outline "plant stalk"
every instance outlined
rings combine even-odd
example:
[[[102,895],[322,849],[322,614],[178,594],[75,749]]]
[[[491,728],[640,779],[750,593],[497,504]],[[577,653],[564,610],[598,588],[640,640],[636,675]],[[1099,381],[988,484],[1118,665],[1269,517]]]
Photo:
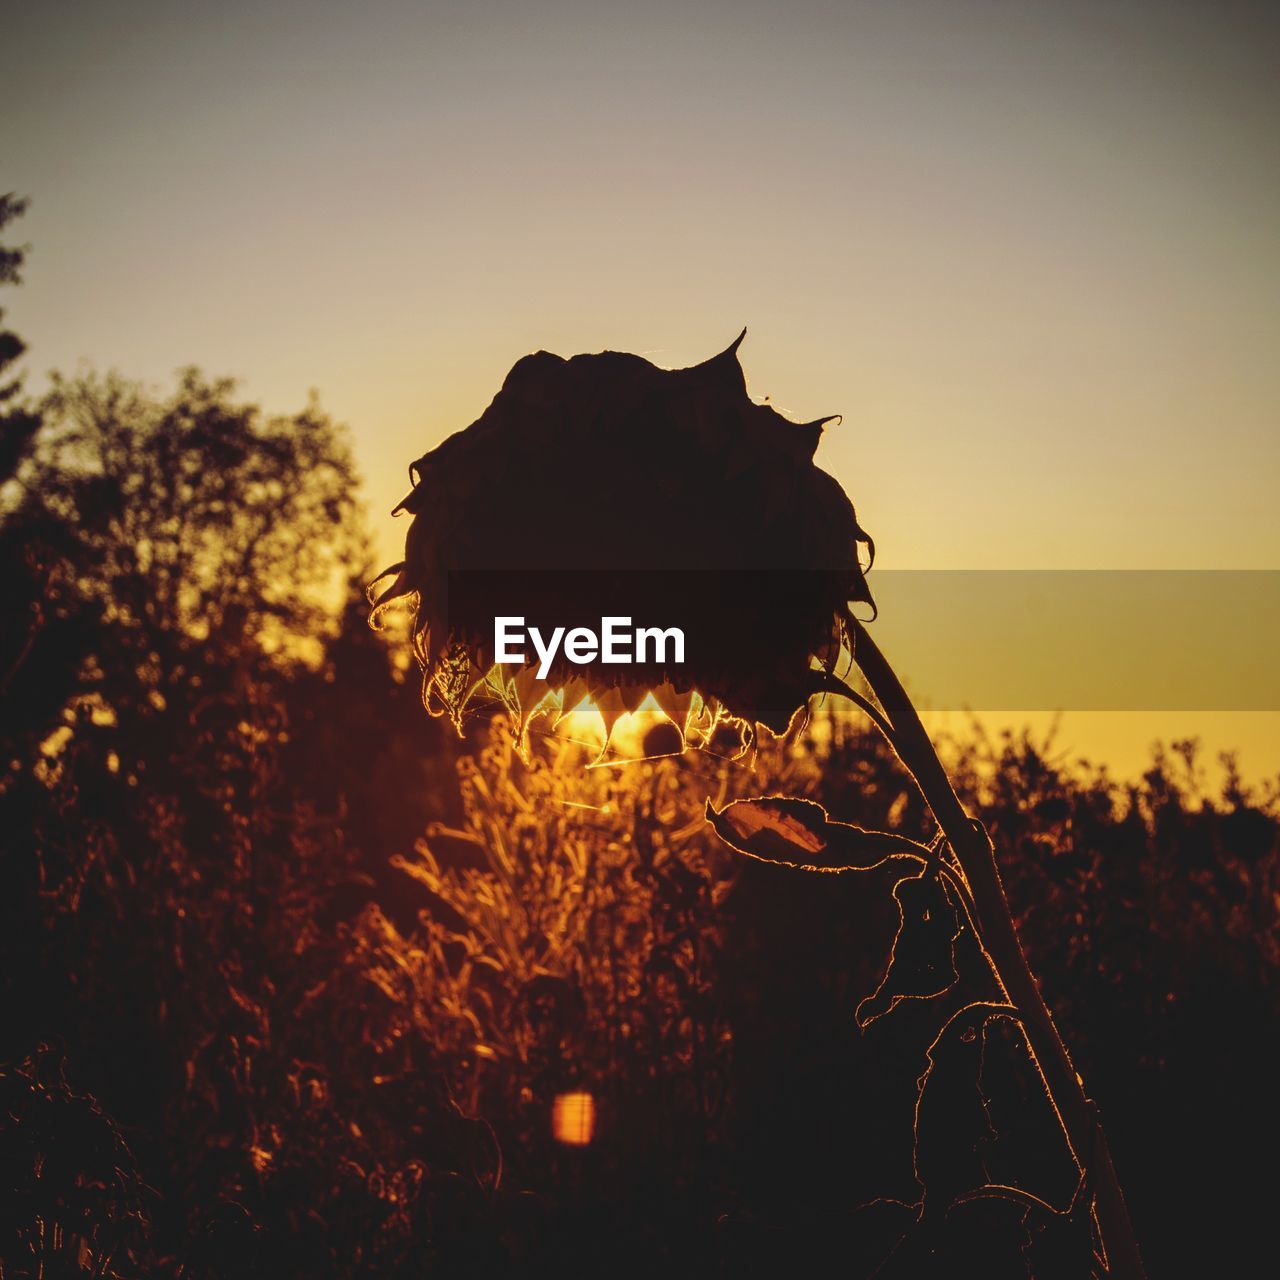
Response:
[[[1145,1273],[1126,1205],[1096,1108],[1087,1096],[1023,952],[1003,888],[990,839],[982,825],[967,815],[910,699],[895,672],[861,623],[851,618],[855,659],[893,726],[895,747],[916,779],[969,884],[976,909],[980,941],[1009,1000],[1022,1014],[1028,1041],[1069,1142],[1084,1173],[1086,1190],[1091,1190],[1109,1274],[1121,1280],[1145,1280]]]

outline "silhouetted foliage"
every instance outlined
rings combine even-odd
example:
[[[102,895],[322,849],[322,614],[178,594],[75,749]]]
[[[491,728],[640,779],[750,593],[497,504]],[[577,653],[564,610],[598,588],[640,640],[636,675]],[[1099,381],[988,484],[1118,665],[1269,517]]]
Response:
[[[27,349],[17,334],[3,326],[5,312],[0,308],[0,486],[12,477],[26,454],[40,424],[40,416],[22,401],[23,380],[14,368]],[[0,245],[0,286],[20,283],[27,249]],[[10,194],[0,195],[0,233],[27,210],[27,202]]]
[[[197,706],[210,707],[260,655],[283,668],[323,633],[355,552],[355,482],[346,443],[316,406],[288,418],[266,418],[253,406],[236,403],[230,381],[211,382],[188,369],[173,394],[161,400],[114,376],[56,380],[42,407],[45,429],[3,517],[8,590],[24,625],[6,625],[5,721],[29,735],[17,758],[21,768],[30,756],[30,743],[70,724],[67,717],[91,707],[99,752],[143,743],[123,722],[144,722],[161,748],[118,759],[126,776],[165,766],[173,739]]]

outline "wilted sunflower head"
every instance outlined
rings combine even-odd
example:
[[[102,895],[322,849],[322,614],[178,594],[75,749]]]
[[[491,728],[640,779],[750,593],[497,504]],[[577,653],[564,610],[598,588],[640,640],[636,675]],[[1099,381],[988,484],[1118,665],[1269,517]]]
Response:
[[[873,548],[840,484],[812,462],[826,419],[800,424],[749,398],[737,353],[741,335],[726,351],[693,368],[666,370],[636,355],[612,352],[563,358],[543,351],[518,360],[483,416],[410,465],[413,489],[395,510],[411,513],[404,559],[384,572],[370,590],[378,609],[404,597],[416,600],[413,634],[428,708],[461,724],[468,710],[495,701],[512,711],[521,730],[537,712],[567,712],[589,695],[609,718],[636,707],[649,691],[688,741],[723,709],[781,732],[849,641],[844,620],[849,602],[871,602],[864,575]],[[636,626],[680,627],[686,633],[685,662],[641,665],[571,664],[562,651],[544,681],[529,667],[494,666],[494,620],[497,615],[522,616],[548,634],[554,625],[599,627],[603,615],[631,616]]]

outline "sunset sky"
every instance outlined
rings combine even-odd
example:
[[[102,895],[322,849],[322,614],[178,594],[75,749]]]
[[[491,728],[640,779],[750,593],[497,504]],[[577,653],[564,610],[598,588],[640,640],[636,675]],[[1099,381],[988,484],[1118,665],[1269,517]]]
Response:
[[[183,363],[240,376],[246,392],[276,411],[297,408],[310,387],[353,432],[383,556],[393,558],[402,529],[384,517],[406,485],[406,463],[480,414],[516,357],[541,346],[564,354],[618,347],[673,366],[698,362],[750,326],[742,354],[753,392],[804,418],[840,411],[818,460],[844,483],[889,568],[1280,568],[1280,358],[1280,22],[1272,5],[1087,3],[493,4],[46,3],[6,17],[0,97],[0,187],[33,198],[19,235],[33,246],[24,289],[6,299],[12,325],[30,342],[31,386],[84,360],[161,385]],[[1201,731],[1213,746],[1241,745],[1254,768],[1280,769],[1280,716],[1069,716],[1063,738],[1128,770],[1154,735]]]

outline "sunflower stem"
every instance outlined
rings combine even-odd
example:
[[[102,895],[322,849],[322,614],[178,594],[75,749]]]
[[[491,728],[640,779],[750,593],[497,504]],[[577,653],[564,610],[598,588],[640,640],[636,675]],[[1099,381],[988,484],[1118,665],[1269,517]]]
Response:
[[[992,844],[983,826],[966,813],[902,683],[861,622],[851,618],[855,660],[893,727],[892,742],[921,789],[968,882],[975,910],[979,941],[1008,1000],[1020,1012],[1031,1049],[1065,1133],[1093,1193],[1096,1218],[1111,1275],[1122,1280],[1145,1280],[1145,1273],[1123,1195],[1095,1105],[1089,1100],[1025,957],[1002,885]]]

